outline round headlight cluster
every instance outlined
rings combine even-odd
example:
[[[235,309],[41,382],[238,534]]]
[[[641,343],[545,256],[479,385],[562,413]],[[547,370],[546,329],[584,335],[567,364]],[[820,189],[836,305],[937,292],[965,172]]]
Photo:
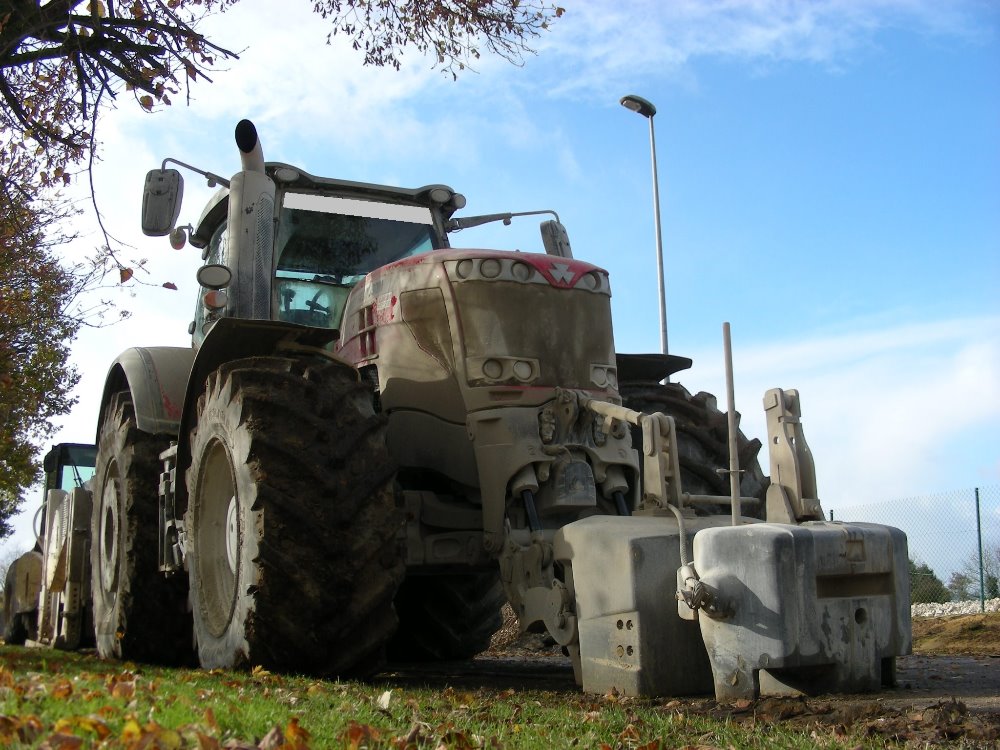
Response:
[[[593,365],[591,377],[593,383],[600,388],[608,387],[617,389],[618,383],[616,369],[608,366]]]
[[[483,374],[488,378],[496,380],[501,378],[503,374],[503,365],[499,360],[493,359],[487,359],[482,366]]]
[[[513,379],[522,382],[528,382],[536,378],[536,369],[532,362],[525,360],[509,358],[490,358],[483,361],[481,368],[483,376],[489,380],[502,381]]]

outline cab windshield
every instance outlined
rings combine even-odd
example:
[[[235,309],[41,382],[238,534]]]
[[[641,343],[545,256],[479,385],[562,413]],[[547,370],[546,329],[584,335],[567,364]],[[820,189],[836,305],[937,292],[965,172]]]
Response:
[[[434,248],[435,233],[430,208],[392,204],[301,193],[285,192],[282,199],[275,249],[277,259],[276,276],[278,318],[299,324],[335,328],[339,327],[344,305],[350,288],[372,270],[404,258],[428,252]]]

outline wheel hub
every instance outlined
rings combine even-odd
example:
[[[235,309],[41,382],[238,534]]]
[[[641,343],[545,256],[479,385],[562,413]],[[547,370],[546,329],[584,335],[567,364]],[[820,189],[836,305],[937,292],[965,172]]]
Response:
[[[227,557],[230,569],[234,576],[236,575],[239,556],[240,537],[239,530],[239,506],[237,497],[234,494],[230,499],[227,511],[226,526],[226,549]]]
[[[221,439],[214,439],[205,447],[199,463],[193,524],[194,546],[194,562],[200,583],[196,591],[198,607],[209,633],[217,637],[225,632],[234,609],[243,551],[241,508],[239,496],[235,484],[231,458],[226,444]]]
[[[115,481],[109,476],[109,481],[105,482],[101,498],[100,521],[100,536],[98,540],[100,555],[100,580],[103,591],[112,595],[116,593],[118,566],[119,510],[118,494]]]

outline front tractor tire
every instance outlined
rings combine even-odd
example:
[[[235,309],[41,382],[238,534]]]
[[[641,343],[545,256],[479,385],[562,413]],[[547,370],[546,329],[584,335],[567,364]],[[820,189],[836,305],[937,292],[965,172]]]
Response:
[[[385,446],[385,421],[374,413],[371,391],[348,365],[322,359],[254,357],[225,364],[210,375],[198,405],[197,422],[191,436],[191,464],[186,477],[188,489],[188,566],[199,660],[204,668],[254,666],[321,675],[365,676],[382,665],[386,645],[398,624],[392,602],[404,574],[403,548],[399,536],[403,518],[393,496],[394,470]]]
[[[138,429],[131,395],[126,391],[114,395],[104,412],[97,449],[91,543],[92,600],[96,645],[100,657],[173,665],[190,664],[193,656],[191,621],[187,603],[187,581],[181,576],[167,577],[158,570],[158,485],[161,469],[159,454],[169,446],[168,438],[143,432]]]
[[[728,497],[731,493],[728,474],[717,471],[729,467],[727,414],[718,409],[715,397],[705,391],[693,395],[680,383],[662,383],[637,382],[621,384],[620,393],[626,408],[649,413],[661,412],[674,418],[677,430],[682,489],[688,493]],[[761,443],[756,439],[749,439],[739,430],[737,437],[737,449],[741,471],[741,496],[758,498],[761,502],[757,507],[742,509],[745,516],[762,518],[764,512],[763,501],[769,481],[762,471],[758,459]],[[636,446],[641,440],[641,432],[633,431],[633,440]],[[726,507],[717,506],[714,512],[727,512]]]
[[[492,636],[503,624],[501,610],[507,599],[496,567],[474,572],[408,577],[395,597],[401,627],[389,647],[389,655],[394,661],[430,662],[469,659],[489,648]]]

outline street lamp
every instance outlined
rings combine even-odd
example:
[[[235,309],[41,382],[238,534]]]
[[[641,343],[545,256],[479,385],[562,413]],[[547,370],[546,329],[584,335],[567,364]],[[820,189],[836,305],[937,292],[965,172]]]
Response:
[[[653,119],[656,113],[656,108],[652,103],[645,99],[636,95],[628,95],[620,98],[620,105],[648,119],[649,123],[650,142],[652,166],[653,188],[654,220],[656,243],[656,254],[659,298],[659,311],[661,350],[663,354],[668,354],[668,344],[663,254],[660,215],[660,208],[655,140]],[[669,382],[669,377],[665,380]]]

